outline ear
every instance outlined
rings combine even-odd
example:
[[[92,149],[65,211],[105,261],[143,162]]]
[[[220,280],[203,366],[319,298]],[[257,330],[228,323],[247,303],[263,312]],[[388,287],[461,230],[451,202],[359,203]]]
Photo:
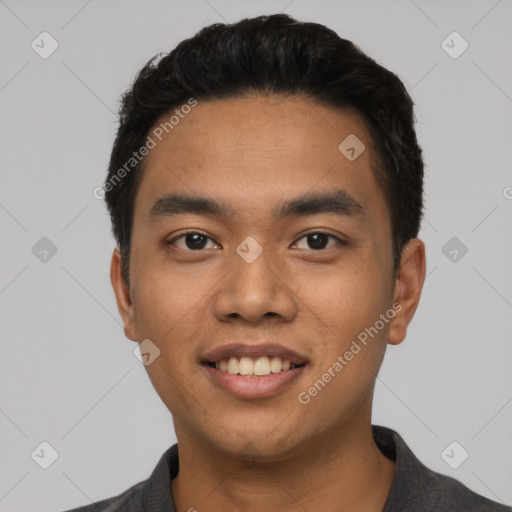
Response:
[[[123,321],[124,327],[124,332],[126,337],[133,341],[137,341],[136,334],[134,316],[134,311],[129,287],[121,273],[121,255],[117,247],[113,252],[110,271],[110,278],[115,295],[118,309]]]
[[[406,335],[407,327],[413,317],[419,302],[425,278],[426,266],[425,245],[420,239],[416,238],[409,241],[404,247],[402,253],[400,267],[394,289],[394,300],[393,298],[394,309],[396,313],[390,324],[389,338],[388,343],[392,345],[397,345],[403,341]]]

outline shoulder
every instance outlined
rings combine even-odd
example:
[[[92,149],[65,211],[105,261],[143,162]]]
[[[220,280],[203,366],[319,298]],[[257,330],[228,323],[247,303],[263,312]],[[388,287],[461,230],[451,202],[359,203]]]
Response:
[[[432,472],[438,483],[438,499],[432,511],[439,512],[449,511],[452,512],[458,511],[471,512],[512,512],[512,507],[507,506],[488,499],[476,493],[457,480],[451,477],[437,473]]]
[[[138,512],[145,509],[149,506],[170,512],[175,512],[170,484],[172,479],[177,475],[179,469],[178,446],[174,443],[161,457],[149,478],[134,485],[120,494],[109,498],[86,505],[80,507],[67,510],[64,512]]]
[[[124,512],[131,512],[140,511],[142,507],[142,490],[146,482],[147,481],[142,481],[116,496],[106,499],[87,505],[76,508],[70,509],[64,512],[116,512],[121,510]]]
[[[395,474],[391,490],[383,512],[409,511],[424,512],[512,512],[511,507],[495,502],[476,493],[454,478],[434,471],[427,467],[418,459],[404,440],[396,431],[382,426],[372,425],[373,437],[381,452],[396,463]]]

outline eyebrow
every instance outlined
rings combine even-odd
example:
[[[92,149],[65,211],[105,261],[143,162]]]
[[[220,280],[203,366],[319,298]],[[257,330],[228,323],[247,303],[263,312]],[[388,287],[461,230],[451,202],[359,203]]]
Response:
[[[288,200],[273,209],[272,214],[275,220],[281,220],[288,217],[314,215],[323,213],[332,214],[342,217],[361,218],[365,212],[364,206],[345,190],[336,189],[328,192],[308,193],[302,196]],[[150,222],[155,222],[161,218],[190,213],[225,217],[232,217],[235,213],[233,209],[223,202],[213,198],[177,193],[172,193],[158,199],[151,209],[149,214]]]

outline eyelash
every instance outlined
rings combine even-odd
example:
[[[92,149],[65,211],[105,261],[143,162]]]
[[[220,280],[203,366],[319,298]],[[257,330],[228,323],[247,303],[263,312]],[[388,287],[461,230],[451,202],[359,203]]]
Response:
[[[331,238],[336,240],[340,245],[346,245],[346,242],[338,237],[326,231],[319,229],[312,231],[304,234],[294,242],[294,244],[306,237],[310,235],[317,234],[322,234],[326,235]],[[164,242],[168,246],[172,246],[175,241],[186,236],[190,234],[198,234],[208,239],[213,241],[212,238],[199,231],[187,231],[182,233],[168,241]],[[311,251],[318,252],[323,252],[327,251],[332,248],[327,249],[310,249]],[[187,252],[201,252],[204,250],[202,249],[195,250],[183,249]]]

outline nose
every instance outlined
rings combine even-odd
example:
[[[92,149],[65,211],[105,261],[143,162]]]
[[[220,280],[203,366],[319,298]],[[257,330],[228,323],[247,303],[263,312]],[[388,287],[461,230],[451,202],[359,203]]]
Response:
[[[226,321],[230,318],[240,317],[250,322],[257,322],[266,317],[279,317],[284,320],[289,321],[293,320],[297,313],[297,298],[293,290],[293,284],[289,280],[281,265],[270,252],[264,249],[260,256],[251,262],[246,261],[235,252],[229,272],[221,282],[215,296],[214,305],[215,316],[222,321]]]

